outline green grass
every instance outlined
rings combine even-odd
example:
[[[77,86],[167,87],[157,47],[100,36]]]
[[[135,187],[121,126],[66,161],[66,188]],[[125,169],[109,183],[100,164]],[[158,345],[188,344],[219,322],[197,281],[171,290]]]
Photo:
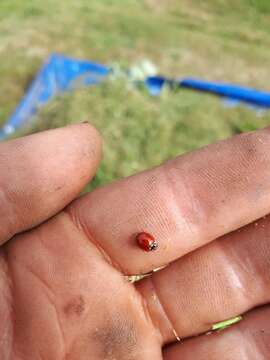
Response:
[[[61,52],[71,56],[95,60],[106,64],[116,62],[125,67],[147,58],[155,62],[161,73],[171,76],[199,76],[211,80],[228,81],[269,90],[270,29],[270,2],[266,0],[208,0],[200,2],[193,0],[176,1],[144,0],[71,0],[47,1],[35,0],[28,2],[17,0],[1,0],[0,5],[0,124],[4,122],[22,95],[44,60],[52,52]],[[217,98],[190,91],[179,90],[174,92],[164,91],[161,97],[152,98],[142,89],[129,88],[123,81],[111,79],[96,87],[79,90],[56,99],[43,109],[24,132],[31,132],[88,119],[99,128],[104,138],[104,159],[94,182],[94,186],[100,185],[160,163],[169,158],[233,134],[269,125],[269,111],[259,116],[253,111],[241,106],[233,109],[225,108]]]
[[[224,321],[222,321],[213,325],[212,326],[211,330],[214,331],[219,331],[224,330],[233,325],[238,323],[242,320],[242,316],[238,316]]]

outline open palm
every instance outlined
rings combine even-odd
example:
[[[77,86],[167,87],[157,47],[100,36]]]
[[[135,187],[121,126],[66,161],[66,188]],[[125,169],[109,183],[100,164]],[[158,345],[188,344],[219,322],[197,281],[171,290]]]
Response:
[[[270,240],[270,220],[266,216],[270,211],[270,131],[266,130],[245,134],[185,155],[156,168],[96,190],[71,202],[94,174],[100,155],[100,141],[96,131],[85,123],[4,143],[0,147],[0,226],[0,360],[79,360],[83,359],[112,360],[170,360],[215,360],[270,359],[270,310],[267,305],[270,301]],[[146,252],[136,245],[135,234],[145,230],[155,237],[159,245],[156,251]],[[213,324],[249,311],[242,322],[222,332],[206,335]],[[129,280],[130,275],[148,273],[160,267],[164,268],[133,284]]]

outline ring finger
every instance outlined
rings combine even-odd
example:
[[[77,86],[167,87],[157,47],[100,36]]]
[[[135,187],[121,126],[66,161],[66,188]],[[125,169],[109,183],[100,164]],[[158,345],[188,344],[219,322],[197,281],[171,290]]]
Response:
[[[205,335],[190,339],[185,341],[181,344],[172,345],[165,349],[163,356],[164,360],[178,360],[176,359],[187,360],[245,360],[249,359],[252,360],[265,360],[270,358],[270,324],[269,320],[270,316],[270,307],[268,306],[254,311],[248,314],[243,321],[233,327],[221,332],[210,335],[209,336]]]
[[[213,324],[229,319],[245,312],[257,306],[270,302],[270,243],[269,239],[270,231],[270,217],[266,217],[235,232],[227,235],[192,253],[174,262],[166,268],[137,284],[138,290],[142,293],[148,304],[148,308],[155,322],[160,329],[165,343],[175,341],[174,329],[180,338],[184,338],[208,331]]]

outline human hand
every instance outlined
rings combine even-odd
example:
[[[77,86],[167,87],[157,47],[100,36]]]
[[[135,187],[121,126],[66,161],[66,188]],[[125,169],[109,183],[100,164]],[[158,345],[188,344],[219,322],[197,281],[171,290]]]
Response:
[[[227,360],[266,359],[270,357],[269,288],[270,219],[264,216],[270,212],[270,157],[268,149],[270,145],[270,130],[264,130],[253,133],[245,134],[185,155],[154,169],[117,182],[94,191],[74,201],[64,211],[32,230],[16,236],[1,248],[1,270],[0,321],[2,325],[0,345],[1,359],[105,360],[160,359],[169,360],[212,359]],[[250,311],[243,321],[227,330],[210,336],[204,335],[189,339],[193,335],[206,333],[214,323]],[[145,252],[137,246],[133,236],[142,231],[146,231],[154,235],[159,244],[158,251]],[[146,273],[169,263],[167,267],[134,284],[127,282],[127,275]],[[89,160],[76,171],[83,171],[84,166],[89,166]],[[183,340],[180,344],[176,340],[176,334]],[[262,304],[266,306],[256,310],[251,310]]]

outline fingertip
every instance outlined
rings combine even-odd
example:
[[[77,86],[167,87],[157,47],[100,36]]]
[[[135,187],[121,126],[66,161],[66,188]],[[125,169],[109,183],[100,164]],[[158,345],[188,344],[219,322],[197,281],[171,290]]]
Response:
[[[82,137],[83,135],[84,139],[89,146],[89,154],[95,158],[99,161],[102,155],[102,137],[100,131],[88,121],[82,121],[82,122],[70,125],[69,127],[76,127],[78,128],[78,132]]]
[[[78,179],[81,180],[83,179],[82,184],[84,185],[89,182],[95,173],[101,158],[102,154],[102,138],[100,133],[89,121],[84,121],[84,122],[72,124],[62,129],[65,131],[66,141],[69,145],[67,150],[65,151],[70,152],[70,162],[72,159],[72,163],[74,168],[73,170],[78,172]]]

